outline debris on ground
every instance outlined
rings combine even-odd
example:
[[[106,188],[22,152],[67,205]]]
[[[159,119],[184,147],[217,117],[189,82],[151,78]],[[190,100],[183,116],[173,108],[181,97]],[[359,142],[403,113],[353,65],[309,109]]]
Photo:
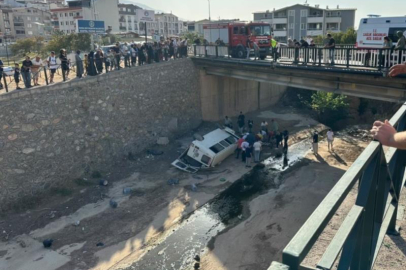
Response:
[[[80,224],[80,221],[75,221],[74,225],[77,226],[81,225]]]
[[[191,187],[191,189],[193,192],[197,192],[197,186],[194,184],[192,184]]]
[[[225,182],[228,181],[224,178],[220,178],[220,182]]]
[[[167,181],[168,185],[178,185],[179,183],[179,179],[170,179]]]
[[[99,185],[102,186],[107,186],[108,185],[108,181],[104,179],[102,179],[99,181]]]
[[[19,244],[22,248],[26,248],[27,245],[26,244],[23,240],[19,240],[18,242]]]
[[[99,247],[100,247],[104,246],[104,243],[100,242],[95,245]]]
[[[118,204],[117,202],[112,199],[110,201],[110,206],[113,208],[117,208]]]
[[[50,248],[52,245],[54,240],[52,239],[47,239],[43,241],[43,244],[44,248]]]
[[[160,145],[168,145],[169,143],[169,138],[167,137],[160,137],[159,139],[158,137],[157,144]]]
[[[127,188],[129,187],[123,189],[123,193],[124,195],[128,195],[132,193],[133,189],[132,191],[132,188]]]

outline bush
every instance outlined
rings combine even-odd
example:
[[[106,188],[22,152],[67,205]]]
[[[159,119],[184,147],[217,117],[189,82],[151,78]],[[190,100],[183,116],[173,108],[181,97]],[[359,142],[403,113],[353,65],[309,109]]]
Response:
[[[346,119],[348,116],[348,112],[349,104],[346,96],[342,95],[338,95],[333,93],[327,92],[318,92],[312,95],[311,108],[316,112],[318,116],[318,120],[322,123],[329,126],[333,126],[337,121]]]

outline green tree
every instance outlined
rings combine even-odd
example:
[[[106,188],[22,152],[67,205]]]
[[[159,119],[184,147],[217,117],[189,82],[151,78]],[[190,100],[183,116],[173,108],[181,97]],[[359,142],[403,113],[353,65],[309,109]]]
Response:
[[[37,43],[35,38],[24,38],[26,39],[21,39],[17,40],[15,44],[11,45],[11,49],[13,53],[13,54],[17,55],[30,53],[36,49],[37,47]]]
[[[181,37],[182,39],[187,38],[189,42],[189,43],[193,43],[195,40],[199,39],[202,44],[203,42],[204,38],[203,36],[198,34],[199,33],[191,32],[186,32],[181,35]]]
[[[310,107],[317,113],[319,121],[327,125],[332,125],[339,120],[344,119],[348,117],[348,110],[349,104],[346,96],[342,95],[338,95],[330,92],[323,92],[319,91],[312,95]]]
[[[60,31],[55,31],[52,36],[51,40],[49,41],[46,49],[49,51],[53,51],[58,52],[62,49],[66,49],[68,52],[77,50],[86,51],[90,49],[91,45],[91,39],[90,34],[78,34],[74,33],[67,35]]]
[[[353,28],[348,28],[346,32],[335,33],[331,33],[332,36],[335,40],[337,45],[344,44],[354,44],[355,46],[357,35],[357,33],[355,29]],[[316,44],[324,44],[326,39],[326,37],[321,35],[314,38],[315,45]]]

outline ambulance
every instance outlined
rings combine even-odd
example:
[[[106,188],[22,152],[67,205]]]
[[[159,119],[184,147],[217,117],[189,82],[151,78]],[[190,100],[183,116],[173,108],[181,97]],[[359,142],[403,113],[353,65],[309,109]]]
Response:
[[[406,36],[406,16],[402,17],[377,17],[365,18],[361,19],[359,27],[357,34],[357,38],[356,47],[364,49],[379,49],[383,48],[384,42],[384,37],[387,36],[391,39],[395,46],[398,40],[397,32],[400,31]]]

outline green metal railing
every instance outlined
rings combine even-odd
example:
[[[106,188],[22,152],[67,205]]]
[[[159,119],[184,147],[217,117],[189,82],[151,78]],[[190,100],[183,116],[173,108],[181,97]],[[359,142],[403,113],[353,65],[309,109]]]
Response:
[[[347,270],[371,270],[373,267],[383,241],[385,234],[397,234],[396,221],[398,209],[399,197],[406,180],[405,168],[406,164],[406,151],[390,148],[385,152],[380,142],[373,141],[364,151],[333,188],[293,238],[284,250],[282,257],[282,264],[274,262],[268,270],[330,269]],[[334,214],[357,182],[359,183],[358,195],[355,204],[350,211],[320,260],[316,266],[309,267],[301,264]],[[400,131],[406,131],[406,102],[389,122]]]

